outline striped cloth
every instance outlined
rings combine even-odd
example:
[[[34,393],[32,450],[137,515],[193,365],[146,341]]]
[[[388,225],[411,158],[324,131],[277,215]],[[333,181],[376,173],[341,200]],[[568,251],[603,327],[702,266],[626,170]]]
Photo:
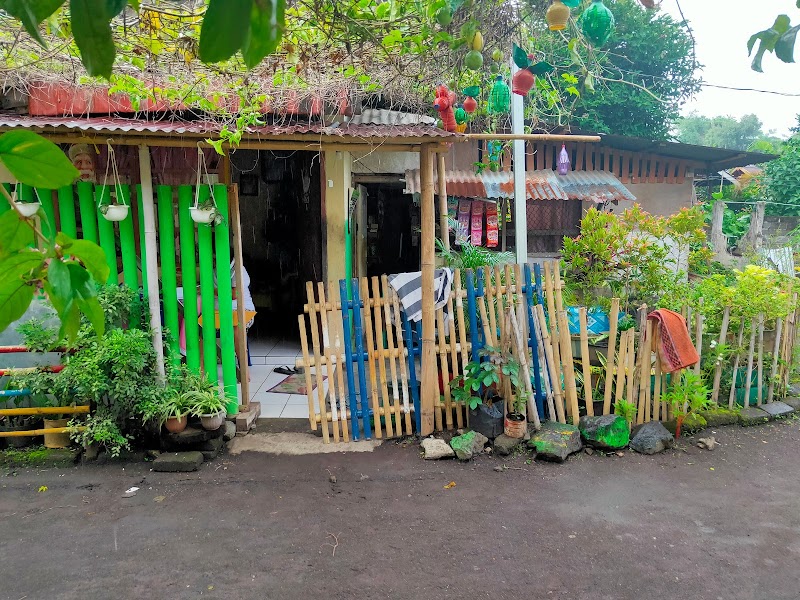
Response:
[[[422,295],[421,272],[410,272],[391,275],[387,278],[389,285],[395,290],[410,321],[416,322],[422,319]],[[435,311],[445,306],[451,291],[453,275],[449,267],[435,270],[434,277],[434,285]]]

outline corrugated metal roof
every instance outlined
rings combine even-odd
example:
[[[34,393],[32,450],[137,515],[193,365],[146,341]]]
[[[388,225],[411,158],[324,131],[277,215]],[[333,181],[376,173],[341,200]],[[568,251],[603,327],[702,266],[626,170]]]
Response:
[[[436,119],[430,116],[386,109],[363,109],[361,113],[353,116],[347,123],[352,124],[409,125],[436,125]]]
[[[48,130],[56,129],[107,132],[128,132],[172,134],[202,137],[218,133],[222,126],[218,123],[206,121],[189,121],[171,120],[153,121],[112,117],[69,118],[47,117],[32,117],[12,115],[0,115],[0,128],[6,129],[18,127]],[[246,131],[246,137],[252,138],[310,134],[324,136],[357,138],[362,139],[397,137],[430,137],[439,138],[454,137],[458,135],[437,128],[431,125],[352,124],[336,124],[329,126],[313,122],[304,123],[270,124],[258,127],[249,127]]]
[[[561,177],[551,170],[540,170],[526,173],[526,199],[531,200],[541,200],[568,199],[592,201],[599,203],[607,201],[622,200],[636,201],[635,197],[613,174],[599,171],[587,172],[575,171]],[[479,175],[469,171],[446,171],[447,195],[477,198],[514,198],[513,172],[509,171],[494,172],[484,171]],[[422,191],[418,169],[405,171],[406,193],[417,193]],[[436,194],[439,187],[435,182]]]

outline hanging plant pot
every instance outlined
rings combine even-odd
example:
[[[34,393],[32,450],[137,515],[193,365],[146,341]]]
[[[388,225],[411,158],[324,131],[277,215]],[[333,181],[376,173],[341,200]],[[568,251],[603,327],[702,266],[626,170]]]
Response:
[[[192,220],[196,223],[201,224],[211,224],[215,223],[218,214],[216,208],[212,207],[210,208],[190,207],[189,209]]]
[[[527,95],[535,82],[535,76],[528,68],[517,71],[512,79],[512,89],[513,93],[523,96]]]
[[[554,0],[546,12],[546,19],[549,29],[553,31],[560,31],[565,29],[569,20],[570,14],[570,8],[560,0]]]
[[[517,439],[522,439],[527,431],[527,422],[524,415],[517,413],[509,413],[505,415],[504,426],[504,432],[506,436]]]
[[[126,204],[111,204],[109,205],[105,205],[100,208],[100,212],[107,221],[116,222],[124,220],[128,216],[129,208]]]
[[[167,430],[171,433],[179,433],[183,431],[186,427],[188,423],[188,415],[184,415],[181,417],[171,417],[167,418],[164,424]]]
[[[16,207],[20,214],[27,218],[34,216],[38,211],[41,206],[40,202],[35,202],[27,203],[17,202]]]
[[[615,20],[612,13],[601,0],[593,0],[592,3],[580,17],[580,25],[583,33],[593,46],[600,47],[604,45],[609,39],[615,27]]]

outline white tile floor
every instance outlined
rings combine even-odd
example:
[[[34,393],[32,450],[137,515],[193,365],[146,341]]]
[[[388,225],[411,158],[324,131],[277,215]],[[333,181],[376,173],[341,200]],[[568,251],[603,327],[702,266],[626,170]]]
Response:
[[[308,399],[307,395],[298,395],[267,392],[272,388],[285,379],[286,375],[274,372],[274,367],[285,366],[294,367],[296,359],[302,355],[299,341],[294,342],[283,340],[250,340],[250,354],[252,365],[250,369],[250,399],[261,403],[261,418],[288,418],[309,419]]]

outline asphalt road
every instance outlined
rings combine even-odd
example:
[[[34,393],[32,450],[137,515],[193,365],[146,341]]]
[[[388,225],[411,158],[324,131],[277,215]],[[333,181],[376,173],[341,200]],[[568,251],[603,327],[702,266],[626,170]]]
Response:
[[[388,443],[371,453],[277,457],[252,452],[224,457],[191,474],[154,474],[146,464],[109,465],[21,472],[0,475],[0,598],[11,600],[165,598],[275,599],[432,598],[552,599],[787,600],[800,598],[800,421],[794,420],[755,428],[724,428],[715,433],[722,445],[710,453],[683,442],[675,449],[656,457],[577,455],[562,465],[482,457],[469,464],[421,461],[416,445]],[[141,488],[132,499],[121,496],[131,485]],[[492,469],[502,464],[512,467],[500,474]]]

